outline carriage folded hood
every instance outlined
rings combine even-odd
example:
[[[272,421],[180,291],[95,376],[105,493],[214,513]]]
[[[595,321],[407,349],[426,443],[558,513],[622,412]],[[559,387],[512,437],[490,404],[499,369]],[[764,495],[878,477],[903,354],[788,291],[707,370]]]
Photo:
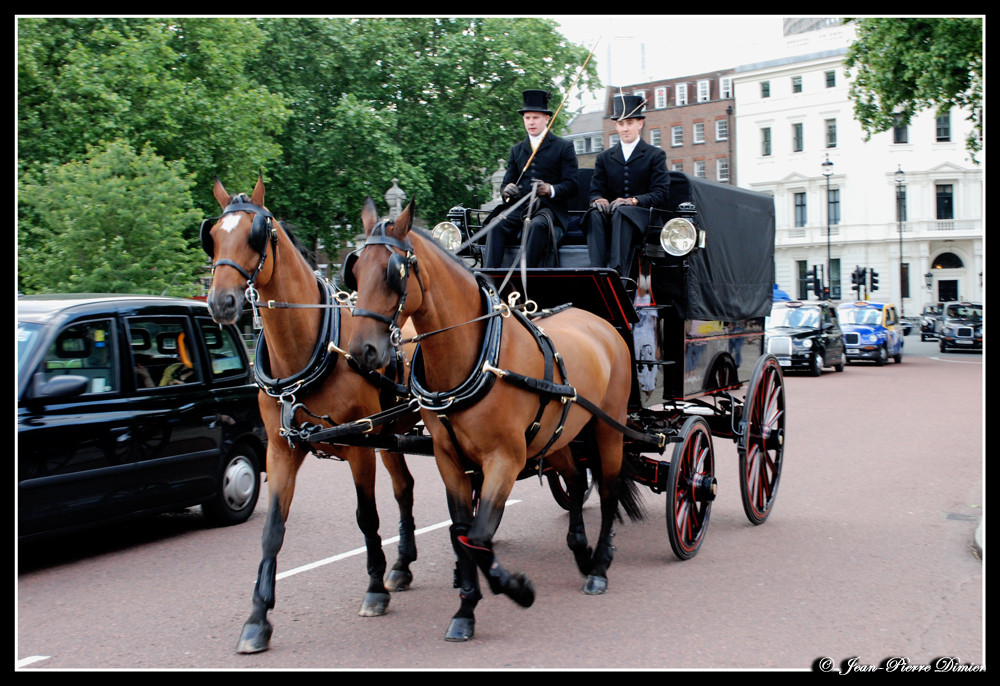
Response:
[[[730,321],[770,315],[773,300],[775,220],[773,199],[770,195],[671,172],[670,203],[672,209],[683,202],[693,202],[697,209],[696,224],[707,233],[705,249],[689,254],[686,284],[686,303],[677,303],[685,318]]]

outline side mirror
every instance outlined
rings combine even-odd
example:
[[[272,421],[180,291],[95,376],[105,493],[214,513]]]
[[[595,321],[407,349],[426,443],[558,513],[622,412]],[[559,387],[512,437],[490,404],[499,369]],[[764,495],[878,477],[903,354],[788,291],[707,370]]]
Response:
[[[80,395],[86,391],[90,384],[89,378],[78,375],[58,375],[46,381],[43,373],[37,373],[33,378],[31,395],[30,400],[37,402],[56,401]]]

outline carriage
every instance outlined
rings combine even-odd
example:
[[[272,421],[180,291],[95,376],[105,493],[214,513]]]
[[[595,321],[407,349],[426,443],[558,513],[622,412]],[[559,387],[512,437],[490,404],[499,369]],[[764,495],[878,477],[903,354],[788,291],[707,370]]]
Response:
[[[785,425],[783,378],[778,362],[764,351],[764,319],[771,310],[773,283],[774,210],[771,196],[670,171],[670,206],[651,212],[645,241],[634,249],[627,275],[588,266],[585,240],[578,226],[586,209],[586,192],[571,201],[571,221],[563,242],[546,257],[546,267],[524,270],[524,279],[519,279],[516,247],[508,249],[501,269],[477,270],[505,286],[504,294],[522,287],[541,309],[568,303],[591,311],[611,322],[634,352],[628,426],[638,432],[625,435],[625,451],[632,477],[656,492],[667,493],[667,525],[672,551],[683,560],[695,555],[703,541],[717,484],[712,436],[734,440],[738,448],[740,492],[745,512],[751,523],[762,524],[773,507],[782,466]],[[481,264],[481,244],[469,242],[491,218],[490,211],[457,206],[431,232],[443,245],[463,247],[461,253],[473,264]],[[579,188],[588,189],[593,169],[580,169]],[[584,463],[588,454],[582,437],[574,451]],[[664,434],[674,449],[666,452],[659,442]]]
[[[680,559],[691,559],[702,545],[717,487],[712,436],[733,440],[738,447],[740,493],[750,522],[763,524],[772,510],[782,469],[785,425],[783,376],[776,359],[764,353],[764,318],[770,311],[773,277],[774,211],[768,196],[671,172],[671,205],[651,213],[645,241],[634,251],[627,274],[586,265],[586,248],[578,229],[552,250],[548,267],[517,269],[517,255],[508,256],[509,268],[478,269],[484,213],[457,207],[431,232],[413,228],[413,203],[394,221],[380,219],[370,197],[361,211],[367,242],[346,259],[339,288],[315,276],[296,249],[294,238],[264,206],[262,178],[251,195],[228,195],[217,181],[215,194],[223,213],[202,223],[201,240],[214,265],[208,304],[218,322],[235,319],[245,302],[263,324],[254,365],[267,432],[270,503],[252,609],[238,644],[239,653],[267,650],[272,630],[266,613],[274,607],[275,566],[299,466],[308,453],[350,461],[358,493],[358,521],[368,548],[369,585],[359,615],[385,614],[390,592],[407,588],[416,554],[412,515],[412,483],[403,454],[434,454],[447,492],[461,606],[446,631],[445,640],[464,641],[473,637],[480,571],[494,594],[503,593],[525,608],[534,602],[534,587],[524,574],[508,572],[493,553],[492,541],[514,480],[544,474],[558,503],[570,513],[567,542],[590,595],[606,592],[616,519],[642,517],[636,486],[667,494],[666,519],[671,548]],[[400,509],[400,556],[386,580],[373,496],[375,449],[389,468]],[[601,532],[593,549],[587,543],[581,506],[595,488],[601,499]],[[590,170],[581,170],[580,188],[588,187]],[[579,221],[586,209],[578,204],[570,213]]]

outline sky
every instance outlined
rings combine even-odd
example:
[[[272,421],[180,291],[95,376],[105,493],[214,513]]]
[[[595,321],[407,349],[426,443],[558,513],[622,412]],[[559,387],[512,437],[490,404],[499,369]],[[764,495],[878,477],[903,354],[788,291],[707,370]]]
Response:
[[[665,78],[697,74],[780,57],[784,47],[781,15],[587,15],[556,15],[548,17],[560,25],[561,33],[571,41],[594,51],[591,60],[596,63],[601,81],[605,86],[628,85]]]

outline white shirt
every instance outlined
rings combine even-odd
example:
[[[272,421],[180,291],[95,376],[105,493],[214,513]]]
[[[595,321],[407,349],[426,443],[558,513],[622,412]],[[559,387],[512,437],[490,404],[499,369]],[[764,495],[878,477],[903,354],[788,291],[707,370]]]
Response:
[[[624,159],[627,161],[637,145],[640,139],[637,136],[636,140],[629,144],[623,143],[625,142],[620,142]]]

